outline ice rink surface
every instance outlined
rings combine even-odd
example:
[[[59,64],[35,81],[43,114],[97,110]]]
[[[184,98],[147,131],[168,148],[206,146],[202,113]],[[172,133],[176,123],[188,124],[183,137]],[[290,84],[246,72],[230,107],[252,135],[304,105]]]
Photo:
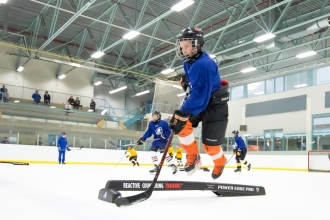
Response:
[[[234,174],[232,169],[225,169],[223,175],[217,182],[226,183],[260,185],[265,187],[267,196],[243,197],[218,197],[208,191],[198,191],[154,192],[149,200],[126,208],[118,208],[116,205],[98,200],[98,191],[105,186],[107,180],[152,180],[153,176],[148,173],[149,167],[122,167],[79,165],[43,165],[17,166],[9,164],[0,164],[0,219],[7,220],[31,219],[36,220],[106,220],[113,219],[130,220],[180,219],[184,220],[189,219],[242,219],[246,220],[293,219],[328,219],[329,214],[330,182],[330,173],[316,173],[281,171],[267,171],[253,170],[249,172],[245,170],[240,174]],[[186,173],[180,172],[178,176],[172,176],[170,168],[164,167],[160,176],[160,180],[174,180],[212,182],[211,172],[197,171],[193,177],[187,177]],[[135,194],[139,192],[122,192],[123,196]]]

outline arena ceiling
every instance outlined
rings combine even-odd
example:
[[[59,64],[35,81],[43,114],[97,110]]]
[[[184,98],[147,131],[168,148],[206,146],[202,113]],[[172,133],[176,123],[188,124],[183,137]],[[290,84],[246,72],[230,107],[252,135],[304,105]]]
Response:
[[[91,82],[95,83],[95,77],[100,78],[103,83],[107,82],[114,89],[123,81],[139,91],[137,83],[152,86],[154,78],[175,80],[182,72],[182,62],[176,58],[175,53],[176,34],[186,26],[197,26],[203,29],[206,41],[203,49],[214,56],[223,77],[233,81],[242,80],[256,74],[266,74],[284,66],[283,52],[301,47],[316,51],[318,55],[315,59],[328,58],[327,44],[329,28],[328,18],[330,14],[330,0],[195,0],[193,4],[178,12],[170,9],[181,0],[54,0],[9,0],[4,4],[0,5],[0,45],[14,47],[18,49],[16,67],[24,64],[19,59],[24,56],[28,58],[27,62],[31,59],[44,59],[50,62],[58,62],[59,67],[53,75],[69,74],[74,68],[81,68],[85,65],[94,66],[95,75]],[[268,33],[273,33],[275,37],[263,43],[255,43],[255,39]],[[132,30],[138,31],[139,35],[129,40],[122,37]],[[245,67],[254,67],[257,71],[242,74],[238,68]],[[60,66],[76,62],[69,71],[61,72]],[[104,56],[97,58],[90,57],[97,51],[105,52]],[[166,69],[172,69],[176,71],[165,76],[160,72]]]

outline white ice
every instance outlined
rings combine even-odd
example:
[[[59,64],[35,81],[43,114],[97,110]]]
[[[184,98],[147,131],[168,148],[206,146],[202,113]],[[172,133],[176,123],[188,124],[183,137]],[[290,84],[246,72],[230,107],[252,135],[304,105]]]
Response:
[[[281,171],[266,171],[252,170],[248,173],[245,169],[241,174],[234,174],[232,169],[225,169],[223,176],[217,181],[224,183],[260,185],[265,187],[267,195],[251,197],[218,197],[208,191],[174,191],[160,192],[155,191],[149,200],[126,208],[118,208],[116,205],[98,200],[98,191],[105,186],[107,180],[150,180],[154,177],[147,172],[152,167],[122,167],[79,165],[43,165],[17,166],[6,164],[0,164],[0,219],[9,220],[27,219],[40,220],[56,219],[61,220],[90,220],[129,219],[133,220],[166,219],[170,220],[203,219],[221,219],[225,220],[234,219],[254,220],[285,219],[329,219],[329,204],[330,192],[329,187],[330,173],[316,173]],[[172,176],[170,168],[164,167],[160,176],[160,180],[177,180],[211,182],[211,172],[197,171],[193,177],[188,177],[184,172],[180,172],[178,176]],[[138,192],[122,192],[122,196],[135,194]]]

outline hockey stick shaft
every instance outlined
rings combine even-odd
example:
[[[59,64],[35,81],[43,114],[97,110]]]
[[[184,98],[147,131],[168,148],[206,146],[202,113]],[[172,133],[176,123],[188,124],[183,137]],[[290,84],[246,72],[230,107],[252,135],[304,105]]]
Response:
[[[226,163],[226,166],[232,158],[235,154],[234,153]]]
[[[80,150],[84,147],[82,146],[79,148],[69,148],[72,150]]]
[[[125,155],[126,154],[124,154],[119,161],[115,166],[116,167],[121,161]]]
[[[16,165],[29,165],[29,163],[15,162],[4,161],[0,161],[0,163],[4,163]]]
[[[142,202],[146,200],[152,195],[155,185],[157,181],[167,154],[169,147],[171,144],[173,137],[174,133],[173,130],[169,138],[162,157],[160,162],[156,173],[152,183],[148,189],[144,192],[133,196],[117,198],[115,201],[116,205],[119,207],[123,207],[133,205]]]
[[[120,146],[115,144],[114,142],[110,141],[109,142],[110,144],[118,148],[121,147],[129,146],[133,145],[134,146],[138,144],[130,144],[120,145]],[[158,139],[154,139],[152,140],[146,140],[145,142],[149,143],[155,141],[160,140]]]

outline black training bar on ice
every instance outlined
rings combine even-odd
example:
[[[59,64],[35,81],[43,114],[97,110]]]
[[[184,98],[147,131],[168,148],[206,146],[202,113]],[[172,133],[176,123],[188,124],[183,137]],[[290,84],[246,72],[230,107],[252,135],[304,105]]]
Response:
[[[211,183],[209,182],[198,182],[176,181],[158,181],[155,186],[154,191],[167,191],[190,190],[204,190],[211,191],[218,196],[226,197],[235,196],[255,196],[266,195],[265,188],[261,186],[242,185],[236,184]],[[104,188],[99,191],[98,199],[102,200],[107,202],[114,203],[116,198],[121,197],[121,193],[118,191],[144,191],[148,189],[152,181],[123,180],[109,180]]]

